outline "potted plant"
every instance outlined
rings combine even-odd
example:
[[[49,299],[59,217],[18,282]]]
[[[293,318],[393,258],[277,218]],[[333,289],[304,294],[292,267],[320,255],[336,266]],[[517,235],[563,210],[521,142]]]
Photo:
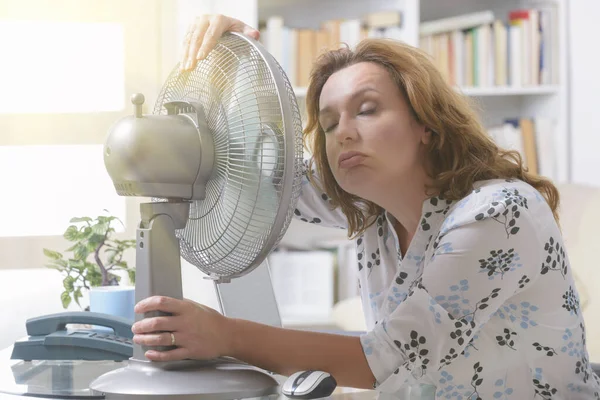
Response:
[[[73,253],[67,256],[59,252],[44,248],[43,251],[49,262],[46,266],[60,271],[64,276],[63,282],[64,290],[61,295],[61,302],[65,310],[73,300],[81,307],[80,300],[86,290],[90,295],[90,311],[107,312],[105,307],[114,307],[114,301],[108,300],[101,295],[94,304],[94,291],[107,294],[111,292],[118,293],[121,299],[116,302],[126,301],[134,304],[133,286],[126,288],[130,293],[126,296],[128,300],[124,300],[124,288],[118,288],[122,277],[115,273],[124,270],[128,275],[131,284],[135,285],[135,268],[129,266],[123,258],[126,251],[135,247],[136,240],[122,240],[114,238],[115,230],[112,223],[117,222],[123,224],[121,220],[114,216],[76,217],[70,220],[70,224],[62,236],[74,244],[65,251]],[[129,308],[133,309],[133,305],[127,305],[126,315],[133,315],[133,310],[129,313]]]

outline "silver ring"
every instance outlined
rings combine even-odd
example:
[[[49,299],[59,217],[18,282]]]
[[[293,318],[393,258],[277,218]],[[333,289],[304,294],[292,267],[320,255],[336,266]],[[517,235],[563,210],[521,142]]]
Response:
[[[171,342],[171,346],[176,346],[176,344],[175,337],[173,332],[170,332]]]

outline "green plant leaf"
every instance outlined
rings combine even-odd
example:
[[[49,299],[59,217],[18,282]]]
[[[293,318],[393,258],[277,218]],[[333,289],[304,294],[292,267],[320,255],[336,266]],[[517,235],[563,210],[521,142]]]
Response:
[[[70,225],[67,229],[63,235],[64,238],[70,241],[75,241],[79,240],[79,231],[75,225]]]
[[[50,269],[54,269],[63,272],[61,271],[65,271],[65,266],[64,266],[57,264],[47,264],[44,266]]]
[[[86,245],[86,246],[88,253],[93,253],[95,252],[97,247],[100,245],[101,241],[95,242],[97,241],[91,241],[90,239]]]
[[[107,223],[99,223],[92,226],[92,230],[95,234],[104,236],[109,229],[109,224]]]
[[[98,216],[97,219],[99,223],[104,224],[110,225],[110,223],[116,219],[118,218],[114,216]]]
[[[64,259],[52,259],[49,263],[45,265],[47,267],[52,269],[56,269],[60,271],[62,271],[68,268],[68,261]]]
[[[79,303],[79,299],[83,297],[82,293],[81,292],[81,286],[78,286],[73,293],[73,296],[77,305],[81,307],[81,304]]]
[[[75,217],[70,219],[70,223],[88,222],[90,222],[93,220],[89,217]]]
[[[80,243],[74,250],[74,255],[76,260],[86,260],[90,252],[86,246]]]
[[[74,285],[75,279],[71,276],[66,276],[63,281],[63,285],[66,290],[66,291],[71,292],[74,290]]]
[[[92,233],[87,239],[90,245],[93,246],[94,249],[101,243],[105,240],[104,232],[103,232],[100,234]]]
[[[61,301],[64,309],[67,309],[71,302],[71,298],[69,292],[65,291],[61,293]]]
[[[119,218],[109,215],[94,218],[86,217],[73,217],[63,235],[68,240],[72,242],[64,254],[44,248],[44,253],[48,259],[47,267],[60,271],[63,275],[63,285],[65,289],[61,296],[62,307],[67,308],[73,300],[80,306],[79,301],[83,297],[82,289],[102,285],[102,274],[99,267],[91,256],[98,250],[102,251],[102,260],[105,265],[116,270],[126,270],[130,281],[135,285],[135,268],[130,268],[122,259],[124,252],[130,248],[136,248],[137,240],[119,240],[111,237],[115,230],[112,226],[115,220],[122,223]],[[109,274],[109,284],[120,284],[120,276]]]
[[[44,248],[43,250],[43,254],[49,258],[54,260],[58,260],[63,258],[63,256],[61,253],[51,250]]]
[[[85,278],[90,284],[90,286],[97,287],[95,286],[100,286],[102,283],[102,276],[100,272],[98,267],[94,264],[90,263],[91,267],[89,265],[86,271]]]
[[[129,269],[127,270],[129,279],[132,284],[135,284],[136,275],[136,271],[133,269]]]

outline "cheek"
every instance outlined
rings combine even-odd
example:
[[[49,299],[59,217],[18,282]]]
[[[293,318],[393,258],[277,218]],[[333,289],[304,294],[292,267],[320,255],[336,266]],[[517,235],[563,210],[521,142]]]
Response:
[[[418,137],[414,132],[408,131],[403,131],[399,132],[396,128],[392,130],[384,131],[380,132],[378,139],[374,144],[374,148],[379,160],[384,168],[395,171],[404,170],[418,163],[420,158],[420,141]]]
[[[336,164],[335,160],[337,156],[336,150],[331,140],[326,139],[325,143],[325,147],[327,159],[331,170],[336,176]]]

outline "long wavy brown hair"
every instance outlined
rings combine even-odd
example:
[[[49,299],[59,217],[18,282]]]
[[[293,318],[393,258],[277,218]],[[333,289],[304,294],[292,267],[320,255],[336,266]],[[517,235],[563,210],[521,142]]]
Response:
[[[316,61],[311,72],[306,99],[308,119],[304,132],[304,143],[311,151],[323,185],[322,189],[330,198],[333,207],[340,207],[348,220],[348,236],[353,237],[365,231],[383,210],[376,204],[346,192],[338,185],[329,166],[326,153],[324,129],[319,122],[319,100],[323,86],[332,74],[344,68],[360,62],[372,62],[382,66],[386,69],[404,97],[414,119],[432,131],[431,139],[426,148],[428,171],[435,184],[427,188],[429,194],[439,196],[449,200],[458,200],[469,194],[475,181],[499,178],[505,179],[516,178],[528,183],[540,192],[546,200],[558,222],[559,193],[556,187],[547,179],[528,172],[518,151],[500,149],[487,133],[480,121],[475,108],[468,98],[453,89],[423,51],[398,41],[378,38],[362,40],[353,52],[346,47],[322,53]]]

